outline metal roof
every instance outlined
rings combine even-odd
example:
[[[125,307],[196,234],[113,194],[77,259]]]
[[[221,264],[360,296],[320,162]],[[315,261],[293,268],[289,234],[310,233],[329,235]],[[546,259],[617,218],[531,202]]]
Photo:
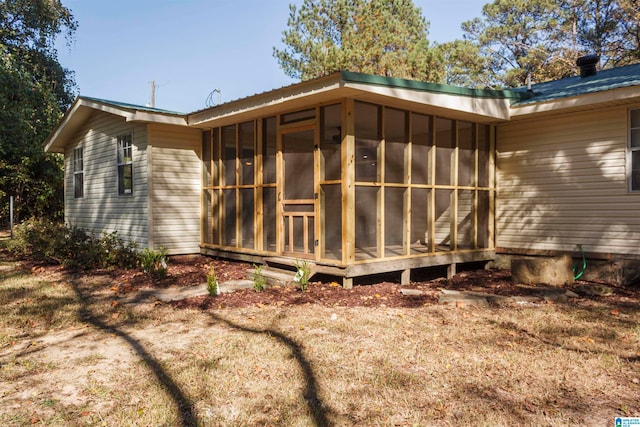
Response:
[[[598,71],[596,75],[584,78],[577,76],[541,83],[533,84],[531,91],[524,87],[503,90],[483,89],[474,89],[450,85],[432,83],[421,81],[373,75],[346,71],[336,73],[332,75],[345,83],[359,83],[369,85],[407,89],[419,92],[428,92],[475,98],[510,99],[512,106],[520,106],[549,101],[557,99],[587,94],[631,86],[640,86],[640,63]],[[116,101],[82,96],[81,98],[114,106],[114,107],[146,112],[182,116],[187,116],[185,113]],[[249,96],[225,103],[230,104],[275,92],[282,91],[285,87]],[[214,106],[188,113],[190,115],[214,109],[220,106]],[[293,84],[287,87],[298,87],[303,82]]]
[[[373,75],[353,72],[343,71],[339,74],[344,82],[360,83],[397,88],[409,89],[418,91],[479,98],[508,99],[515,99],[517,100],[530,98],[531,94],[525,91],[517,90],[475,89],[444,84],[432,83],[421,81]]]
[[[513,103],[512,106],[518,106],[549,101],[562,98],[577,96],[621,88],[640,85],[640,63],[614,68],[602,70],[591,76],[583,78],[576,76],[537,84],[533,84],[531,89],[532,96],[527,99],[522,99]],[[517,91],[526,92],[527,88],[518,88]]]
[[[640,95],[640,63],[602,70],[595,75],[583,78],[576,76],[532,85],[531,90],[524,87],[505,90],[475,89],[405,79],[343,71],[327,76],[294,84],[187,114],[169,110],[98,98],[79,96],[45,142],[45,148],[50,151],[60,150],[58,144],[62,144],[77,128],[92,110],[101,110],[122,116],[128,121],[163,123],[184,126],[208,125],[221,117],[229,117],[262,108],[275,108],[287,102],[292,106],[314,101],[326,101],[326,97],[335,97],[340,90],[340,96],[356,96],[376,100],[380,97],[395,98],[404,102],[413,102],[438,108],[447,113],[456,112],[502,120],[522,114],[528,108],[512,108],[510,113],[508,107],[532,107],[532,111],[525,114],[536,114],[542,112],[536,105],[546,103],[546,112],[569,107],[557,105],[552,101],[560,102],[565,99],[630,87],[630,96],[635,99]]]
[[[185,113],[162,109],[134,104],[91,97],[84,96],[80,96],[80,98],[87,100],[98,102],[104,104],[108,104],[118,108],[122,108],[132,110],[140,111],[144,111],[154,113],[167,114],[183,116],[185,115]]]

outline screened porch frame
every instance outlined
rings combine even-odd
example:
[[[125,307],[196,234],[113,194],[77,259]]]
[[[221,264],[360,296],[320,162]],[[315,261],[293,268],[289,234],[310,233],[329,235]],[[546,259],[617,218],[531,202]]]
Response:
[[[203,133],[202,251],[206,253],[256,261],[264,257],[295,256],[284,252],[285,239],[282,203],[276,198],[274,212],[267,198],[280,197],[283,189],[283,166],[282,135],[300,129],[314,129],[313,173],[314,209],[313,241],[315,248],[310,260],[318,264],[336,268],[335,272],[351,277],[388,271],[403,271],[403,281],[407,269],[462,262],[483,261],[493,258],[495,246],[495,130],[493,126],[470,122],[473,128],[473,174],[470,185],[458,185],[460,150],[457,127],[458,120],[450,119],[455,129],[449,167],[450,183],[436,184],[438,145],[435,122],[438,117],[449,120],[449,118],[375,104],[380,112],[380,138],[377,156],[379,178],[372,182],[356,181],[356,104],[364,101],[348,98],[305,109],[314,111],[314,117],[288,123],[282,120],[290,111],[211,129]],[[386,144],[384,122],[386,110],[399,110],[406,114],[406,142],[404,148],[404,182],[384,182]],[[325,179],[324,131],[322,121],[325,108],[340,104],[340,179]],[[413,118],[417,114],[431,118],[431,143],[428,154],[429,183],[412,183]],[[357,246],[356,189],[376,191],[375,245],[371,248]],[[385,229],[389,220],[384,205],[386,195],[395,191],[403,191],[402,226],[402,244],[393,246],[385,243]],[[428,192],[427,239],[417,248],[411,234],[412,192]],[[436,240],[436,193],[449,192],[448,220],[449,248],[442,248]],[[460,194],[471,194],[471,240],[465,248],[458,246]],[[248,123],[253,123],[253,182],[245,183],[242,175],[247,162],[242,155],[243,146],[239,132]],[[481,126],[487,131],[488,147],[485,185],[479,186],[480,157],[478,140]],[[224,155],[223,129],[235,125],[235,157],[232,163]],[[337,203],[336,199],[329,202],[325,193],[328,186],[340,191],[340,216],[332,209]],[[340,243],[327,246],[329,229],[341,228]],[[265,182],[267,155],[272,169],[275,154],[275,182]],[[225,171],[231,164],[235,168],[233,184],[226,183]],[[267,137],[272,139],[274,130],[276,137],[275,153],[268,153]],[[485,212],[479,212],[479,193],[487,196]],[[479,225],[482,220],[485,242],[479,243]],[[235,233],[235,239],[225,239],[224,231]],[[367,258],[360,255],[367,249],[375,256]],[[252,212],[243,212],[243,206],[253,204]],[[276,229],[274,246],[269,227]],[[269,119],[276,129],[267,130]],[[242,191],[253,194],[243,199]],[[327,256],[339,249],[340,255]],[[252,244],[248,244],[247,236],[251,236]],[[235,206],[227,206],[231,200]],[[234,226],[228,227],[229,219]],[[338,217],[339,227],[334,223]]]

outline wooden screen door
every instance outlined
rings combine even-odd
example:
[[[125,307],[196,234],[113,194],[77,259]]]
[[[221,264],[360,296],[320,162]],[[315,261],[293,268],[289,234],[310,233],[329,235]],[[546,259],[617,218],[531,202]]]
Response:
[[[303,258],[314,258],[315,240],[314,232],[315,226],[314,169],[314,127],[302,129],[283,131],[282,136],[282,186],[279,198],[281,205],[281,220],[280,229],[282,233],[281,248],[283,254]]]

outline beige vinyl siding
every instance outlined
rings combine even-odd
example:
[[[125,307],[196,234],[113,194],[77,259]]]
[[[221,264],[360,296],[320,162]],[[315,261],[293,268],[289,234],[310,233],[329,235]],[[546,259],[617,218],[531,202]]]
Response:
[[[603,110],[560,115],[549,118],[518,121],[499,125],[497,129],[497,246],[502,248],[571,251],[580,243],[587,252],[622,254],[640,254],[640,194],[629,193],[626,174],[627,120],[627,107],[616,107]]]
[[[104,232],[117,231],[121,237],[137,243],[142,247],[146,246],[148,241],[148,200],[146,125],[126,123],[124,119],[111,114],[94,113],[81,128],[70,143],[65,146],[65,220],[67,224],[84,229],[98,235]],[[133,195],[118,196],[116,145],[116,136],[132,132],[133,140]],[[74,198],[72,154],[73,148],[83,146],[84,164],[84,198]]]
[[[150,155],[152,186],[151,184],[152,223],[152,240],[155,247],[164,247],[171,254],[199,253],[201,215],[200,199],[201,187],[201,163],[200,158],[201,136],[200,130],[174,126],[156,125],[149,125],[149,140],[152,147]]]
[[[453,190],[444,189],[433,190],[431,191],[436,191],[436,202],[434,226],[434,234],[436,250],[448,250],[452,248],[452,237],[451,223],[453,214],[452,209]]]

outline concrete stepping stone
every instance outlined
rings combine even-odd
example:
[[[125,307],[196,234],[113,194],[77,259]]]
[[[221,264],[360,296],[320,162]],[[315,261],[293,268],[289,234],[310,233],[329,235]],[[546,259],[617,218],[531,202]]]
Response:
[[[484,296],[473,292],[465,292],[442,289],[440,292],[438,299],[438,303],[443,305],[466,306],[475,306],[488,307],[489,305],[485,294]]]
[[[177,301],[190,298],[209,295],[206,284],[186,287],[173,287],[158,289],[146,289],[123,299],[122,303],[134,303],[149,298],[155,298],[163,302]],[[233,280],[219,283],[219,294],[228,293],[243,289],[252,289],[254,281],[249,280]]]
[[[423,291],[418,289],[402,288],[400,291],[403,296],[419,296],[424,295],[424,292]]]
[[[254,281],[246,279],[242,279],[240,280],[233,280],[224,282],[219,284],[219,291],[222,295],[222,293],[230,293],[238,290],[247,289],[253,289]]]

